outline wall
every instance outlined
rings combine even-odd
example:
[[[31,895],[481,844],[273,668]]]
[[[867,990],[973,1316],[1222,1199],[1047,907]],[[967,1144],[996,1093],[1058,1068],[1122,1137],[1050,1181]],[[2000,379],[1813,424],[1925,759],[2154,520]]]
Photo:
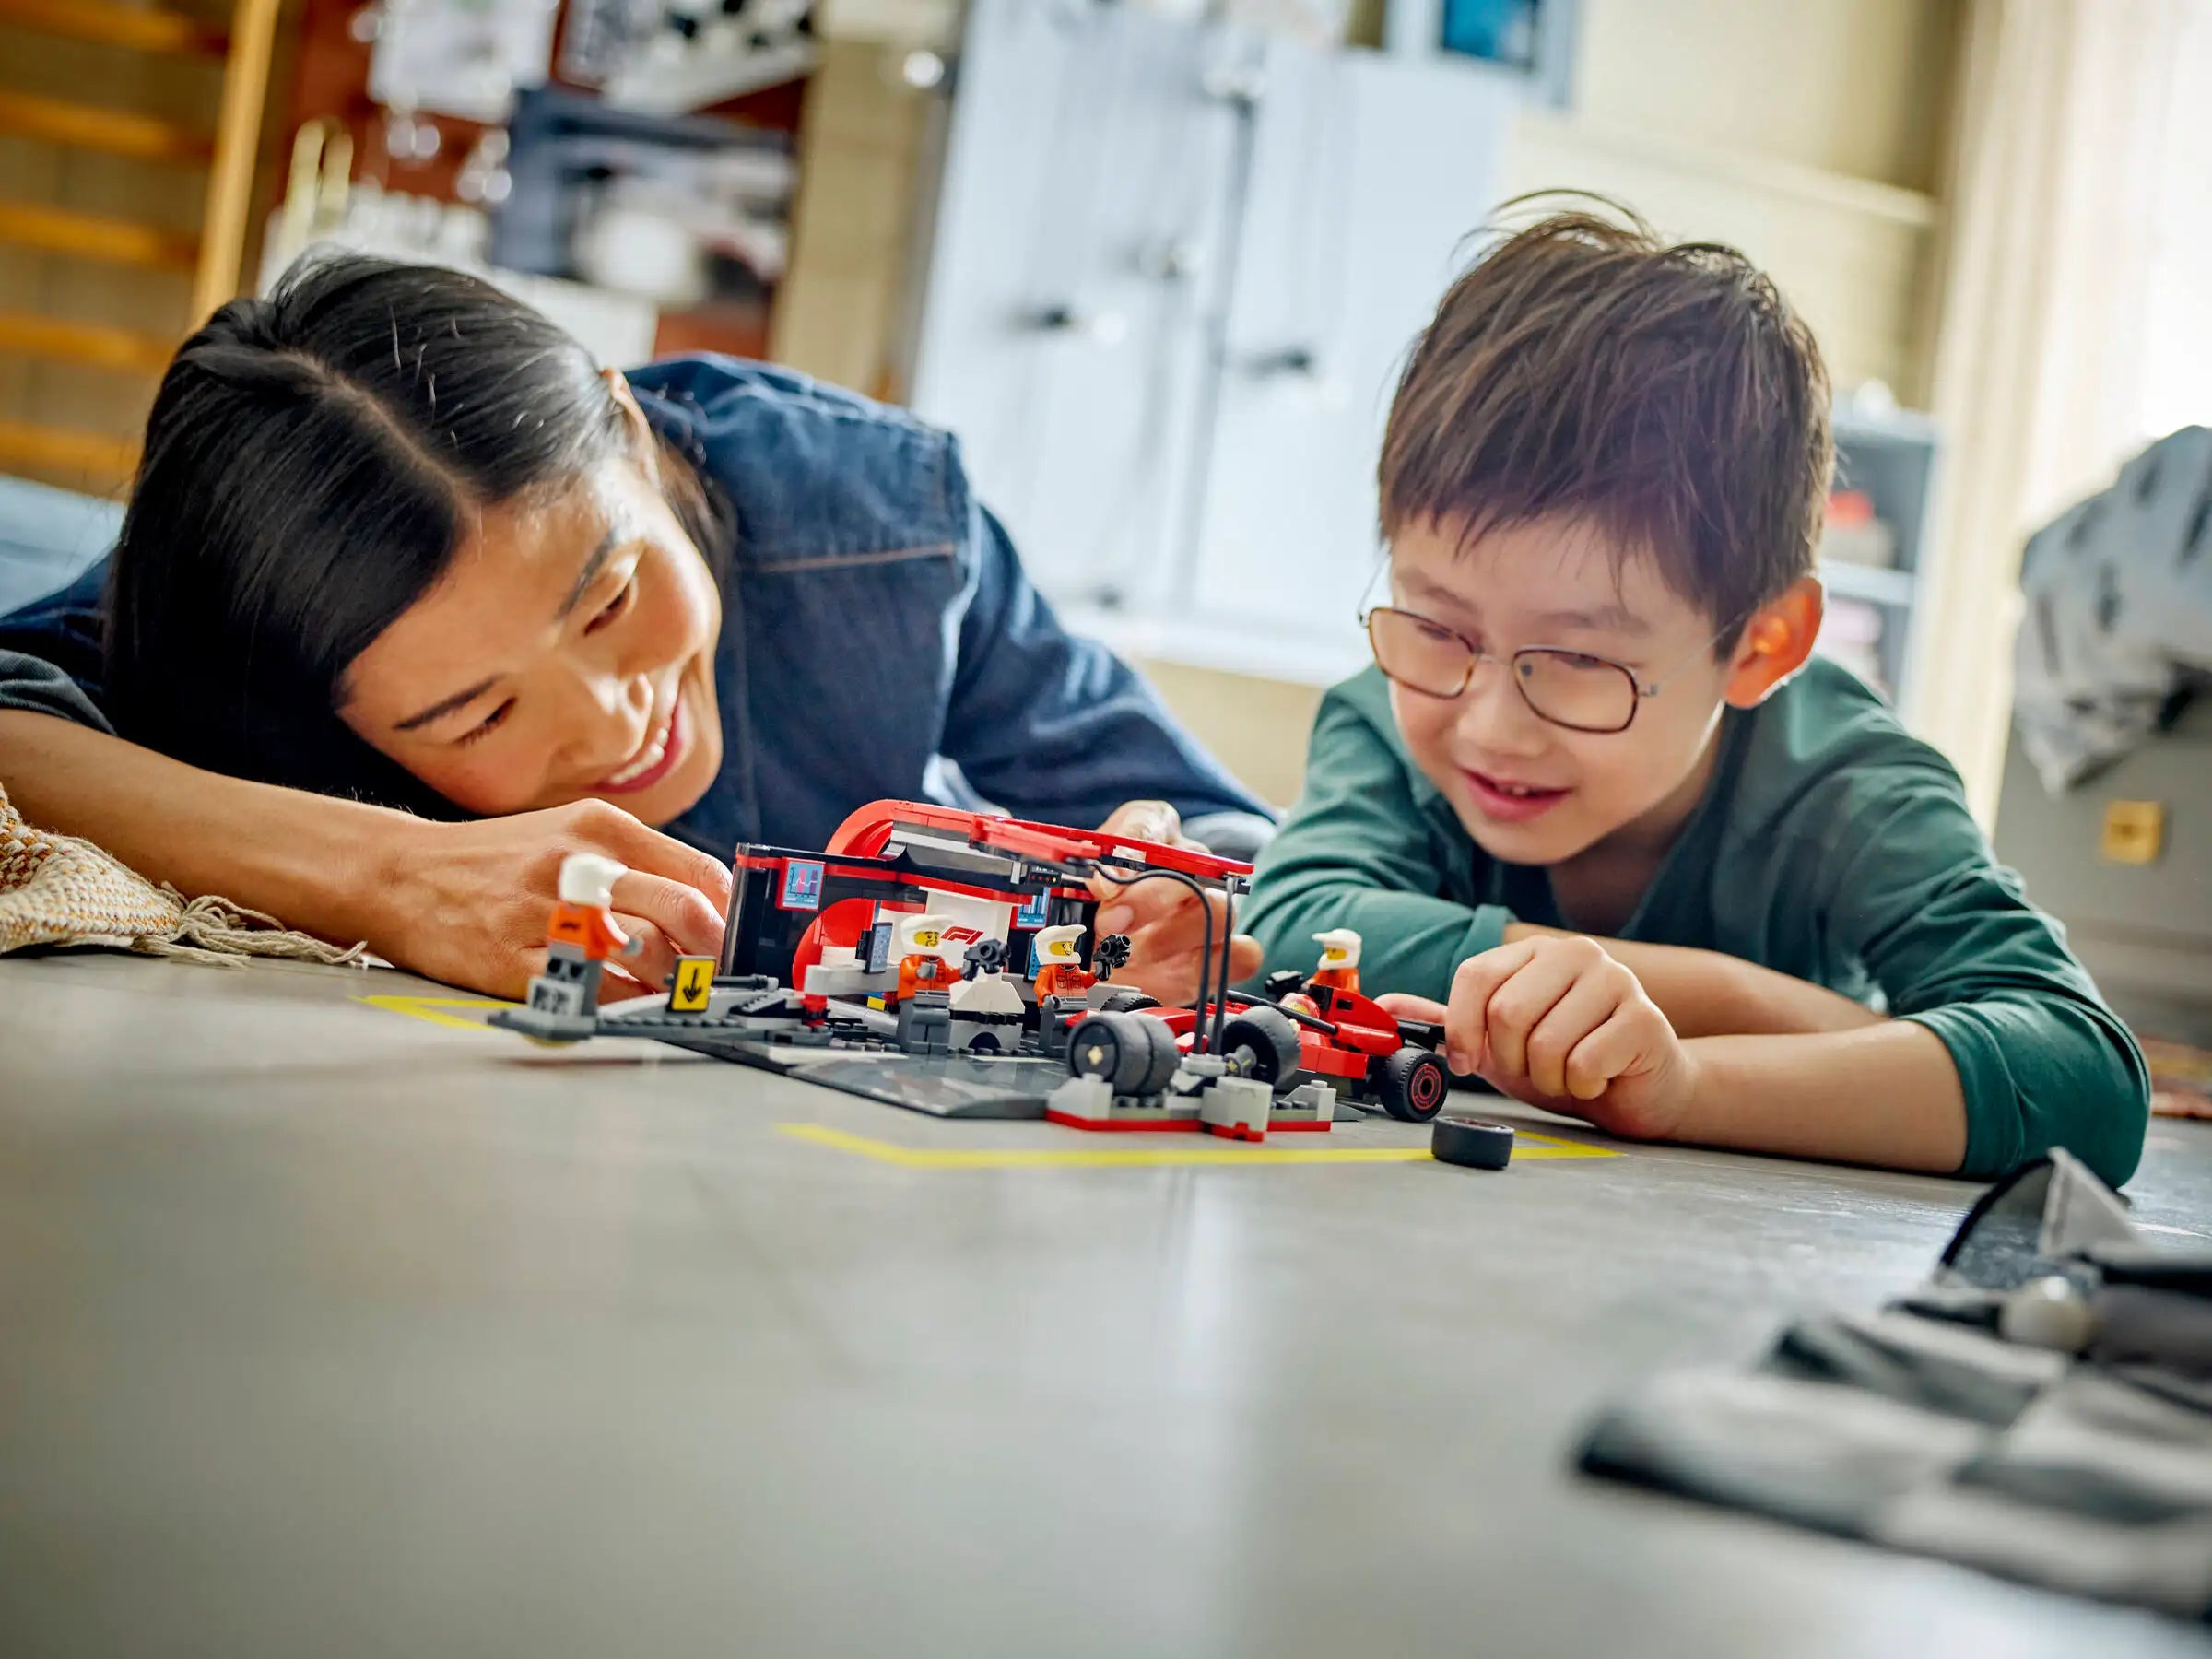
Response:
[[[1819,334],[1840,388],[1880,379],[1909,405],[1924,398],[1933,276],[1942,215],[1933,191],[1942,173],[1963,0],[1583,0],[1575,107],[1569,112],[1532,110],[1522,116],[1507,179],[1512,192],[1568,185],[1616,194],[1674,235],[1735,241],[1771,270]],[[863,389],[884,388],[903,300],[903,244],[928,127],[927,99],[894,87],[895,28],[833,48],[810,97],[806,182],[778,349],[790,361]],[[1316,692],[1311,688],[1165,664],[1147,665],[1170,702],[1259,793],[1282,802],[1294,794]],[[878,15],[900,12],[899,0],[876,0]]]

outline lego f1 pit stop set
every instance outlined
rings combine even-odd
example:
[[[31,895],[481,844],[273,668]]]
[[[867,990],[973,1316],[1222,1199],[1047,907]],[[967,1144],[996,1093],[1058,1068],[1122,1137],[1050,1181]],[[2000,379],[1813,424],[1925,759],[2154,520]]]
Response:
[[[1251,866],[1184,848],[918,803],[881,801],[853,813],[819,853],[740,845],[720,959],[680,958],[665,994],[601,1006],[602,969],[635,948],[611,913],[610,891],[623,866],[583,854],[563,864],[546,971],[532,981],[525,1006],[495,1012],[490,1022],[550,1043],[608,1036],[643,1037],[941,1117],[1036,1118],[1092,1131],[1203,1131],[1254,1142],[1276,1131],[1324,1132],[1371,1109],[1413,1124],[1436,1118],[1450,1087],[1435,1027],[1397,1019],[1358,988],[1359,935],[1344,931],[1320,935],[1321,964],[1311,976],[1277,975],[1260,995],[1230,985],[1235,901],[1247,888]],[[1150,881],[1171,881],[1210,903],[1204,913],[1201,982],[1191,1006],[1171,1007],[1110,976],[1128,961],[1128,938],[1093,934],[1100,894]]]

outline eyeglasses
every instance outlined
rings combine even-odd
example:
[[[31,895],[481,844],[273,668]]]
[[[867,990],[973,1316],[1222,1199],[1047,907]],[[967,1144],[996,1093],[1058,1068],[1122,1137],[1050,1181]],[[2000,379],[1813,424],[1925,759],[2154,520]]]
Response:
[[[1630,666],[1607,658],[1556,647],[1525,647],[1504,657],[1484,651],[1455,630],[1416,613],[1393,606],[1377,606],[1359,615],[1377,665],[1393,682],[1421,694],[1450,700],[1465,693],[1482,662],[1509,662],[1514,685],[1525,705],[1541,719],[1572,731],[1599,735],[1620,734],[1631,725],[1641,701],[1659,693],[1666,681],[1642,681]],[[1715,646],[1741,628],[1740,619],[1713,635]]]

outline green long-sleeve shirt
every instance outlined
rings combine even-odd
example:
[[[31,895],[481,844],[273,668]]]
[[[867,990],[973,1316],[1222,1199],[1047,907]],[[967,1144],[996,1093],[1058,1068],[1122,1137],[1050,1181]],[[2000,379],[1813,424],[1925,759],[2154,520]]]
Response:
[[[1935,749],[1907,735],[1878,700],[1845,670],[1818,660],[1757,710],[1727,713],[1712,782],[1620,936],[1720,951],[1883,1006],[1932,1030],[1946,1044],[1961,1077],[1969,1127],[1961,1174],[1987,1178],[2054,1146],[2065,1146],[2117,1185],[2139,1159],[2147,1117],[2148,1075],[2139,1049],[2065,945],[2061,926],[2026,902],[2018,877],[1998,865],[1966,806],[1959,776]],[[1500,945],[1509,921],[1564,926],[1545,869],[1500,863],[1482,853],[1403,748],[1381,674],[1371,668],[1331,690],[1316,717],[1303,795],[1261,861],[1244,923],[1265,945],[1268,968],[1312,968],[1314,932],[1347,926],[1361,933],[1364,986],[1443,998],[1460,960]]]

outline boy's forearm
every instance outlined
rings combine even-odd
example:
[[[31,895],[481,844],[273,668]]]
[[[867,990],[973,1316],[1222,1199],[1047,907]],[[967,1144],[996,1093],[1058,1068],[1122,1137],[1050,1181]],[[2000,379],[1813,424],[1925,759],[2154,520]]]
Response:
[[[1606,951],[1632,971],[1679,1036],[1686,1039],[1729,1035],[1795,1035],[1852,1030],[1884,1023],[1882,1016],[1828,989],[1719,952],[1636,941],[1600,938]],[[1571,936],[1560,930],[1516,922],[1504,931],[1507,943],[1537,935]]]
[[[1799,1035],[1724,1035],[1688,1040],[1683,1046],[1693,1064],[1695,1081],[1687,1115],[1671,1138],[1712,1147],[1944,1173],[1956,1172],[1964,1159],[1967,1141],[1966,1101],[1959,1072],[1945,1043],[1934,1032],[1913,1022],[1883,1020],[1865,1029]]]
[[[189,897],[213,892],[324,936],[348,943],[370,935],[379,853],[412,819],[391,810],[213,774],[100,732],[41,713],[0,710],[0,782],[28,823],[91,841],[152,880],[171,882]]]

